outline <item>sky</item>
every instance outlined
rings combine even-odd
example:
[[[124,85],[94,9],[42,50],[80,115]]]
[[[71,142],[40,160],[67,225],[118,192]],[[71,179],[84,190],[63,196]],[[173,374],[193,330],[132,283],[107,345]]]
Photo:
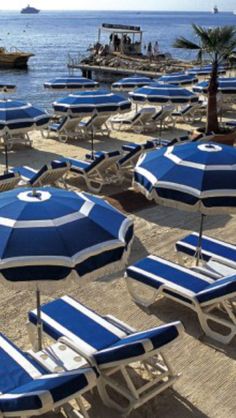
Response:
[[[80,0],[68,0],[64,1],[52,0],[9,0],[0,5],[0,10],[19,10],[27,5],[28,1],[33,6],[38,8],[41,10],[84,10],[139,10],[172,11],[210,11],[216,3],[220,11],[229,11],[236,10],[236,0],[155,0],[118,0],[115,2],[111,0],[88,0],[84,1]]]

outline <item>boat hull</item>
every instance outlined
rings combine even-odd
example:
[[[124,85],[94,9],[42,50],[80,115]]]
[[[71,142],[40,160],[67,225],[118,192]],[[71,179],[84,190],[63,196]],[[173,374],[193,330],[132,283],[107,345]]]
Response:
[[[7,53],[5,54],[0,54],[0,68],[4,69],[15,68],[22,69],[27,68],[28,60],[28,59],[34,55],[35,54],[30,54],[18,53],[20,54],[12,53]]]

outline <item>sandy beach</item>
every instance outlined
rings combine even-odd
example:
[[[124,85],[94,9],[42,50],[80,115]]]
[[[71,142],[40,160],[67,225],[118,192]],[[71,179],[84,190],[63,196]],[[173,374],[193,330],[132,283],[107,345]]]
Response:
[[[182,374],[174,386],[130,414],[131,418],[149,418],[153,417],[174,418],[188,418],[192,417],[207,418],[235,418],[236,404],[235,392],[236,388],[236,339],[226,347],[204,336],[195,314],[188,309],[168,300],[159,300],[148,313],[138,307],[129,297],[122,271],[118,274],[86,284],[84,282],[54,294],[53,298],[65,294],[73,296],[100,313],[114,315],[139,330],[175,320],[182,320],[186,330],[182,339],[166,350],[169,358],[176,372]],[[179,261],[175,252],[174,245],[176,241],[190,231],[197,231],[199,227],[199,215],[155,205],[131,214],[135,227],[135,237],[129,262],[130,264],[150,253],[162,256],[168,260]],[[83,159],[85,153],[90,151],[91,146],[88,140],[70,141],[64,145],[55,139],[44,139],[38,131],[30,134],[34,146],[30,148],[19,145],[9,152],[9,166],[27,165],[36,169],[56,158],[66,156]],[[1,311],[1,331],[23,349],[30,349],[25,324],[28,311],[35,307],[35,294],[24,291],[11,291],[1,285],[0,297]],[[207,216],[204,232],[212,236],[235,244],[236,215]],[[134,141],[138,143],[150,138],[158,136],[158,132],[143,134],[112,131],[110,138],[95,139],[95,150],[107,150],[120,149],[123,144]],[[89,404],[89,411],[92,418],[117,418],[119,414],[103,406],[95,390],[95,394],[86,396]],[[193,126],[178,124],[175,129],[162,132],[162,136],[171,138],[193,130]],[[103,193],[105,197],[109,194],[124,190],[130,185],[125,185],[104,188]],[[0,158],[2,172],[4,168],[4,156],[2,151]],[[43,294],[42,301],[48,301],[51,297]],[[191,261],[185,258],[180,261],[189,265]],[[232,113],[226,116],[231,119],[236,114]],[[81,185],[73,181],[73,188]]]

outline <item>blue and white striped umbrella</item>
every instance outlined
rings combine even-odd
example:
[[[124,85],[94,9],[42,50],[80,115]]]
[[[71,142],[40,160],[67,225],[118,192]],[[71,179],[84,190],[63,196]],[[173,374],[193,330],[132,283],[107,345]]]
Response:
[[[129,77],[123,78],[120,80],[112,84],[112,90],[117,91],[130,91],[135,89],[136,88],[145,86],[151,84],[149,83],[153,83],[153,79],[152,79],[149,77],[142,76],[136,75],[134,75]]]
[[[194,83],[198,81],[197,77],[193,74],[190,74],[182,72],[175,72],[177,73],[172,73],[164,75],[157,79],[157,82],[161,82],[171,84],[180,85],[185,84],[185,85]]]
[[[49,290],[72,279],[100,277],[106,273],[111,273],[122,269],[125,265],[129,252],[133,234],[133,225],[131,220],[102,199],[91,195],[54,188],[45,187],[40,190],[33,191],[28,188],[19,188],[1,194],[0,205],[0,279],[6,281],[10,286],[28,289]]]
[[[199,76],[210,75],[212,70],[212,65],[205,65],[207,66],[196,67],[192,68],[187,71],[188,74],[191,74]],[[218,72],[219,74],[223,74],[226,73],[226,69],[225,66],[221,65],[219,66],[218,67]]]
[[[150,199],[155,199],[156,202],[165,205],[192,211],[198,211],[204,214],[215,214],[225,212],[231,212],[236,210],[236,149],[230,146],[213,143],[201,143],[197,142],[178,146],[171,146],[146,154],[139,160],[134,172],[134,185],[136,189],[141,191]]]
[[[100,89],[93,92],[86,92],[76,93],[72,94],[53,103],[54,110],[59,114],[84,115],[90,115],[95,112],[99,113],[108,114],[126,112],[131,109],[131,103],[121,95],[115,94],[107,90]]]
[[[99,87],[99,83],[90,79],[84,77],[74,76],[70,76],[66,77],[62,77],[54,79],[44,83],[44,87],[49,89],[58,90],[66,89],[68,90],[72,89],[85,90],[93,90],[98,88]]]
[[[3,135],[7,134],[10,131],[16,131],[25,130],[33,128],[40,128],[48,124],[49,119],[49,115],[43,110],[37,108],[28,103],[16,100],[8,99],[0,99],[0,134]]]
[[[188,90],[180,86],[173,85],[165,83],[153,83],[148,86],[136,89],[134,92],[129,93],[129,95],[134,102],[142,104],[147,103],[155,104],[172,103],[178,104],[189,103],[193,103],[198,101],[198,97],[194,94]]]
[[[225,95],[232,95],[236,94],[236,78],[232,78],[234,77],[230,78],[219,78],[218,81],[218,91]],[[208,93],[208,89],[209,81],[201,81],[203,82],[199,82],[195,87],[194,85],[193,90],[195,93],[206,94]]]

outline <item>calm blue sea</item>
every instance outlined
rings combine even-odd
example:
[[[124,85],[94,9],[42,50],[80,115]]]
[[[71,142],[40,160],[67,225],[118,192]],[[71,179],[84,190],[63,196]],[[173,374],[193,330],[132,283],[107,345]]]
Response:
[[[90,12],[80,11],[46,12],[42,11],[37,15],[23,15],[18,12],[10,12],[0,11],[0,45],[9,48],[16,47],[20,49],[33,52],[35,56],[29,60],[29,67],[27,71],[0,70],[0,81],[6,81],[16,83],[17,91],[14,96],[31,102],[37,105],[50,109],[50,104],[55,98],[64,94],[45,91],[43,87],[43,82],[55,77],[68,74],[67,65],[68,53],[82,57],[86,55],[86,49],[96,41],[98,27],[103,23],[118,23],[136,25],[140,25],[144,32],[144,42],[159,40],[161,51],[168,51],[174,56],[181,56],[187,59],[191,57],[190,53],[173,49],[172,44],[176,37],[183,35],[191,38],[191,23],[209,26],[231,24],[236,24],[236,16],[231,13],[220,13],[216,15],[211,13],[169,12],[110,12],[98,11]]]

